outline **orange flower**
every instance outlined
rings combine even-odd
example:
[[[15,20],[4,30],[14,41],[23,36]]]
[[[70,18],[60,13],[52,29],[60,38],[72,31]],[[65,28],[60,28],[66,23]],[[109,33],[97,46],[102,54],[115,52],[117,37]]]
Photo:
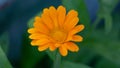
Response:
[[[48,9],[49,8],[45,8],[43,11],[43,15],[42,13],[40,18],[39,16],[35,17],[34,26],[35,27],[28,29],[28,31],[31,35],[28,37],[31,39],[32,39],[31,45],[36,46],[38,46],[38,50],[41,51],[43,51],[49,48],[50,51],[53,51],[58,48],[59,51],[62,56],[66,56],[68,54],[68,50],[73,52],[77,52],[79,49],[79,48],[74,42],[73,44],[73,40],[75,42],[80,42],[84,39],[80,36],[75,34],[83,30],[84,29],[84,25],[77,25],[77,24],[79,20],[77,11],[73,10],[69,11],[67,15],[66,13],[66,9],[62,6],[59,6],[56,10],[56,8],[52,6]]]

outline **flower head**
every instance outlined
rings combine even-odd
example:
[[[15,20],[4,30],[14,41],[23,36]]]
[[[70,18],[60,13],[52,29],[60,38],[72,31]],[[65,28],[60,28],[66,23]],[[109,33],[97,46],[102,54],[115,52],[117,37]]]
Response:
[[[84,29],[84,25],[77,25],[77,24],[79,20],[77,11],[73,10],[70,10],[66,15],[66,10],[63,6],[59,6],[56,10],[56,8],[52,6],[48,8],[46,8],[44,9],[42,15],[41,13],[41,17],[37,16],[36,18],[35,16],[34,27],[29,29],[28,28],[28,32],[32,35],[29,36],[30,39],[32,39],[31,44],[33,46],[38,46],[38,50],[41,51],[43,51],[49,48],[50,51],[55,51],[53,50],[58,49],[60,53],[62,56],[66,56],[68,54],[68,50],[73,52],[77,52],[79,49],[79,47],[73,42],[80,42],[84,39],[82,37],[76,34],[77,33],[83,30]]]

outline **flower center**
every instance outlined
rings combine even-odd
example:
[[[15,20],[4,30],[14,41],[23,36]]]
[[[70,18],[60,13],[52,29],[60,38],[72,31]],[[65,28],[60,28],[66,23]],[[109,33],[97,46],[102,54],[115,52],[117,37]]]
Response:
[[[64,42],[67,36],[67,33],[61,30],[54,30],[51,34],[52,38],[58,42],[59,43],[60,43]]]

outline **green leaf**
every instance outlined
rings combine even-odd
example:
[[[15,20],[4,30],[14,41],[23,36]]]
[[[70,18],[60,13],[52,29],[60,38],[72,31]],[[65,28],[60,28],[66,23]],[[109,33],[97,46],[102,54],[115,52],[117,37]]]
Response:
[[[119,2],[119,0],[99,0],[100,6],[100,10],[98,10],[104,13],[111,13]],[[104,15],[104,14],[103,13],[103,15]]]
[[[120,25],[118,25],[119,21],[118,23],[114,22],[115,24],[113,24],[114,28],[112,28],[112,30],[108,33],[110,34],[105,34],[103,30],[104,29],[98,30],[93,31],[91,35],[88,39],[89,39],[89,43],[85,43],[88,45],[91,45],[89,46],[91,49],[92,50],[101,56],[118,65],[120,65],[120,43],[118,38],[119,34],[118,36],[119,28]],[[112,20],[114,21],[114,19]]]
[[[31,28],[33,27],[34,19],[35,18],[31,18],[28,22],[28,27]]]
[[[95,66],[95,68],[120,68],[120,67],[113,62],[104,58],[103,58],[98,62],[97,63]]]
[[[80,62],[85,64],[89,64],[90,61],[91,63],[91,59],[93,59],[96,55],[96,53],[95,53],[88,48],[89,47],[85,45],[84,47],[84,44],[79,44],[82,45],[78,48],[80,48],[80,51],[75,53],[76,52],[73,53],[69,52],[68,56],[63,59],[68,60],[72,62]],[[87,42],[86,41],[86,43],[87,43]],[[71,58],[72,58],[72,59],[71,60]]]
[[[111,15],[107,15],[104,17],[105,21],[105,31],[107,35],[111,30],[112,28],[112,24],[113,20],[112,22],[112,16]]]
[[[119,65],[120,63],[120,42],[116,41],[107,41],[109,42],[99,43],[95,43],[93,44],[94,48],[95,51],[104,57],[110,60]]]
[[[0,68],[12,68],[11,64],[10,63],[2,49],[0,45]]]
[[[112,16],[111,15],[107,13],[108,14],[101,15],[99,14],[93,25],[93,27],[96,27],[101,20],[104,19],[105,23],[104,21],[105,25],[105,33],[107,34],[111,31],[113,22]]]
[[[1,47],[6,54],[7,54],[8,50],[9,41],[8,32],[4,32],[0,37],[0,43]]]
[[[104,19],[105,21],[105,32],[108,34],[112,28],[112,22],[113,24],[112,19],[111,12],[112,14],[112,12],[119,2],[119,0],[99,0],[99,4],[100,4],[99,10],[97,15],[98,17],[94,23],[94,27],[96,27],[101,20]]]
[[[62,68],[92,68],[88,66],[83,64],[71,62],[67,61],[63,61],[62,64]]]
[[[114,63],[119,65],[120,63],[120,43],[117,38],[118,37],[117,33],[118,35],[118,29],[114,29],[109,35],[104,34],[103,31],[98,30],[100,31],[94,31],[93,35],[92,33],[93,37],[91,37],[95,40],[91,43],[91,42],[87,44],[92,45],[91,47],[93,51],[100,55],[113,62],[114,62]]]
[[[5,32],[0,36],[0,68],[12,68],[12,67],[8,59],[7,60],[7,56],[6,57],[5,52],[7,54],[8,50],[9,40],[8,34],[9,33]]]
[[[44,52],[39,52],[37,48],[37,47],[34,46],[34,47],[30,45],[30,41],[31,42],[29,38],[28,37],[28,33],[25,33],[23,36],[23,41],[22,50],[21,63],[21,68],[34,68],[37,63],[41,61],[42,61],[42,60],[46,53]]]
[[[86,26],[87,28],[90,27],[90,19],[88,11],[86,7],[86,5],[84,1],[85,0],[68,0],[70,1],[66,0],[62,0],[62,4],[68,9],[66,10],[71,10],[72,9],[77,10],[79,14],[80,22]]]

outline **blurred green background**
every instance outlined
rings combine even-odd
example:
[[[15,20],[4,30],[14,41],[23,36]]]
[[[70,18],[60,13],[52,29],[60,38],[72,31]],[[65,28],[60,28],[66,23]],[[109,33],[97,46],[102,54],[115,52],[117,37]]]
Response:
[[[67,10],[74,9],[78,11],[80,20],[79,24],[84,24],[85,26],[85,30],[79,33],[84,37],[84,41],[80,43],[76,43],[80,46],[80,51],[76,53],[73,53],[69,52],[68,56],[64,57],[62,57],[61,68],[120,68],[120,0],[0,0],[0,68],[52,68],[53,65],[54,53],[46,52],[38,52],[37,47],[32,47],[30,44],[30,40],[28,37],[27,29],[31,26],[33,22],[33,18],[37,15],[39,15],[43,8],[48,7],[52,5],[56,7],[60,5],[64,5],[67,9]]]

